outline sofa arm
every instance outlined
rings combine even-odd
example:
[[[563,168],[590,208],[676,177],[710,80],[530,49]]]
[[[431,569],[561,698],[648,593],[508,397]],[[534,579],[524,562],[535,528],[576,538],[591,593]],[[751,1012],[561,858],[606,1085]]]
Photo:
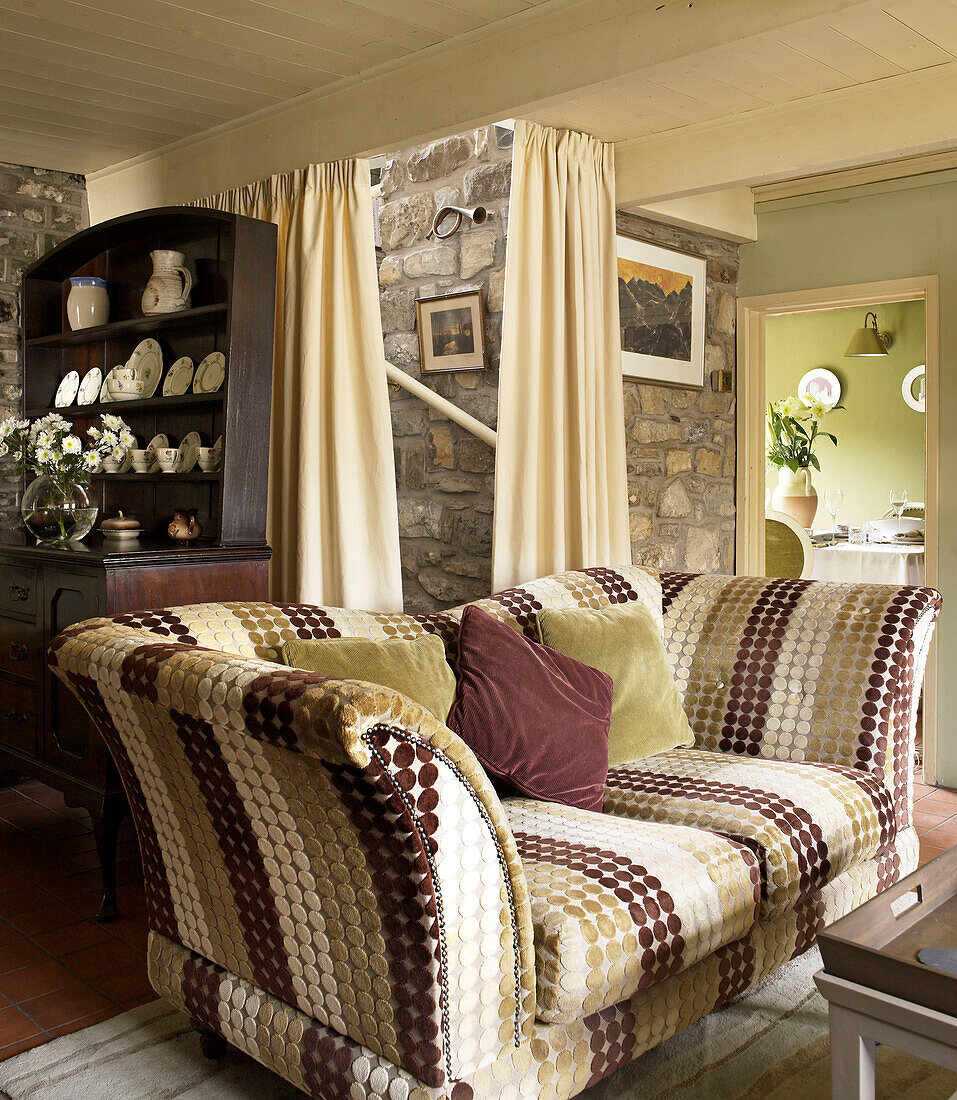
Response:
[[[914,745],[917,709],[925,662],[942,597],[932,589],[709,575],[663,574],[665,641],[678,686],[699,745],[716,751],[855,767],[881,778],[893,796],[899,828],[910,825]]]
[[[55,640],[48,655],[52,669],[84,704],[117,761],[140,837],[152,928],[401,1066],[432,1088],[470,1074],[525,1038],[534,1018],[533,936],[525,874],[499,800],[467,745],[429,713],[402,695],[364,683],[341,681],[267,662],[167,640],[102,619],[73,627]]]

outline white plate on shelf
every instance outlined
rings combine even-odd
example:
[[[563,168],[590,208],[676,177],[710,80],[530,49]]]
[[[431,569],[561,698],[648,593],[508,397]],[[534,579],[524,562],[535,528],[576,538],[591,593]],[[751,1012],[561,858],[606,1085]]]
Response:
[[[78,405],[92,405],[98,398],[103,382],[102,370],[98,367],[93,367],[85,374],[78,388]]]
[[[147,338],[137,345],[125,366],[135,371],[136,380],[143,383],[142,398],[149,398],[153,396],[159,386],[163,372],[163,360],[161,348],[155,339]]]
[[[200,435],[194,431],[188,433],[180,443],[179,452],[175,469],[177,473],[189,473],[195,468],[198,458],[198,448],[202,445]]]
[[[159,449],[164,449],[170,446],[167,434],[157,434],[151,439],[146,448],[147,452],[147,460],[151,471],[156,465],[156,451]]]
[[[118,364],[105,374],[100,390],[99,399],[100,403],[108,403],[114,400],[109,388],[110,380],[115,380],[116,376],[115,372],[125,370],[125,364]]]
[[[217,454],[217,456],[221,459],[222,455],[223,445],[223,438],[221,434],[217,439],[213,445],[213,449]]]
[[[70,371],[62,380],[57,389],[54,402],[55,407],[60,408],[64,408],[72,405],[77,395],[80,383],[80,378],[77,371]]]
[[[225,378],[226,366],[225,356],[220,352],[213,352],[206,356],[197,367],[192,386],[193,392],[207,394],[217,392],[222,386]]]
[[[163,383],[163,396],[180,396],[187,393],[193,380],[194,366],[192,359],[188,356],[184,356],[174,362],[170,368]]]

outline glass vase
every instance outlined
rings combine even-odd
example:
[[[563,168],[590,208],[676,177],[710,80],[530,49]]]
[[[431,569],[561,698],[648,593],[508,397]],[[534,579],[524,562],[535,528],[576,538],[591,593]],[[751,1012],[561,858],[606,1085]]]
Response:
[[[22,520],[28,531],[37,538],[38,542],[47,544],[80,540],[90,532],[98,514],[98,507],[94,504],[86,487],[76,483],[59,484],[43,474],[31,482],[23,494],[20,507]]]

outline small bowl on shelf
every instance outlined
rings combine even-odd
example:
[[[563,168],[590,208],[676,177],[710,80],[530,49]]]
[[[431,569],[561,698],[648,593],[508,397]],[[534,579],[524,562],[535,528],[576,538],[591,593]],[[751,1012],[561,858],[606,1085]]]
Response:
[[[198,462],[202,472],[211,473],[219,469],[221,455],[220,451],[214,447],[198,447]]]
[[[130,451],[130,455],[134,472],[139,473],[148,473],[151,461],[151,454],[149,449],[134,449]]]
[[[165,448],[157,448],[155,452],[157,462],[161,471],[167,474],[175,473],[179,455],[179,448],[167,447]]]
[[[107,384],[109,393],[113,401],[135,400],[143,397],[145,389],[145,383],[136,379],[116,378],[108,378]]]

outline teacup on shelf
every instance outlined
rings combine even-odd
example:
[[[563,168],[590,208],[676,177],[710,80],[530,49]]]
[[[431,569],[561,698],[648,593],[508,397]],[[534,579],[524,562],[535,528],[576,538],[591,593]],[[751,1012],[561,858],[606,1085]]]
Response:
[[[165,473],[174,473],[176,469],[179,452],[178,448],[169,447],[165,448],[159,448],[155,450],[156,459],[162,472]]]
[[[217,448],[211,447],[198,447],[198,460],[200,468],[206,473],[215,472],[219,467],[221,454]]]
[[[108,455],[101,458],[101,468],[103,473],[118,473],[121,464]]]
[[[150,464],[150,452],[146,449],[133,449],[130,453],[133,470],[138,473],[148,473]]]

